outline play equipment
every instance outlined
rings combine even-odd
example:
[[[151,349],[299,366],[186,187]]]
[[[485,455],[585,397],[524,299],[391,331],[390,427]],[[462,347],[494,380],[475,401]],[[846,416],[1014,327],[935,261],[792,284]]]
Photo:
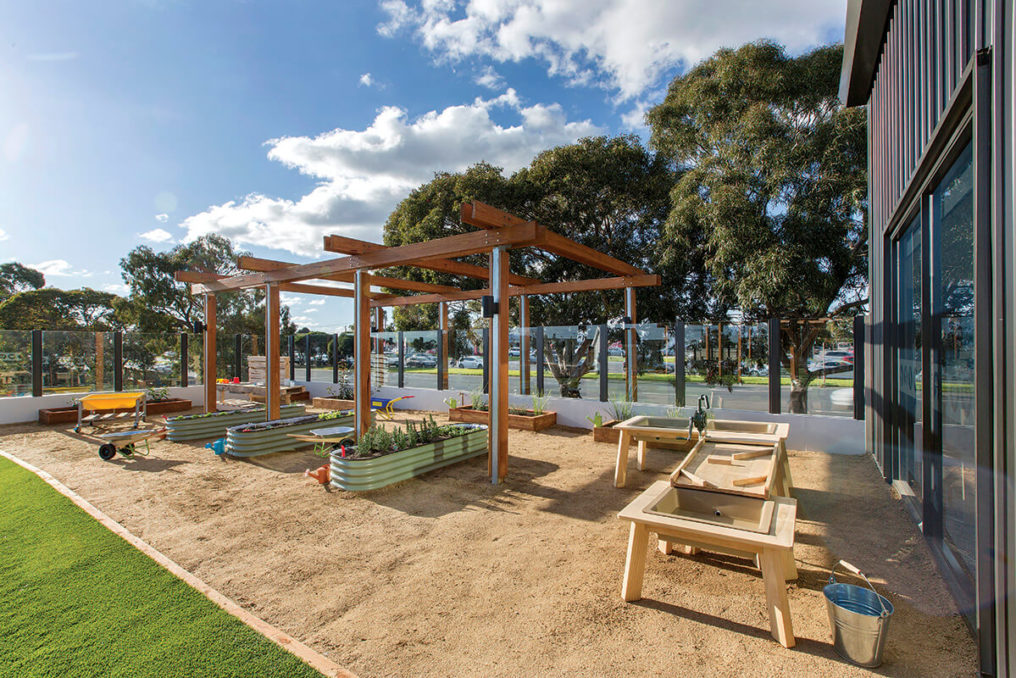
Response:
[[[206,443],[205,448],[210,449],[218,456],[222,456],[225,452],[226,442],[226,438],[220,438],[210,443]]]
[[[146,394],[142,392],[117,392],[113,393],[99,393],[89,394],[75,400],[78,408],[77,424],[73,429],[75,433],[80,432],[83,424],[87,423],[93,427],[97,427],[101,423],[108,423],[116,419],[133,418],[132,428],[137,428],[140,422],[144,420],[147,413]],[[118,410],[131,410],[127,412],[118,412]],[[85,415],[85,411],[93,413]]]
[[[382,417],[389,421],[393,421],[394,410],[393,405],[399,401],[416,397],[412,395],[405,395],[392,398],[387,398],[372,396],[370,400],[370,405],[373,410],[378,412]]]
[[[334,426],[322,428],[312,429],[306,434],[288,434],[289,437],[305,442],[309,442],[314,444],[313,452],[321,456],[326,456],[330,449],[339,446],[351,446],[355,444],[353,437],[354,428],[347,426]]]
[[[841,559],[831,570],[828,583],[823,590],[832,632],[834,648],[839,655],[862,667],[874,668],[881,664],[890,622],[894,607],[889,600],[875,591],[867,577],[856,567]],[[869,588],[837,582],[834,572],[837,567],[842,567],[863,579]]]
[[[138,430],[104,433],[95,436],[104,441],[98,448],[99,457],[104,461],[108,461],[114,458],[118,452],[126,458],[132,458],[136,455],[147,456],[150,452],[149,440],[165,438],[166,428]],[[135,447],[138,442],[145,442],[145,451],[141,452]]]

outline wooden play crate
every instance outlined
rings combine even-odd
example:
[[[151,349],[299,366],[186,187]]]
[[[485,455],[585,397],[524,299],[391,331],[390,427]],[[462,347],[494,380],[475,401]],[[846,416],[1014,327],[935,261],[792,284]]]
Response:
[[[255,383],[267,383],[266,356],[248,356],[247,360],[248,364],[248,381]],[[290,361],[288,356],[280,357],[280,381],[283,382],[290,379]]]

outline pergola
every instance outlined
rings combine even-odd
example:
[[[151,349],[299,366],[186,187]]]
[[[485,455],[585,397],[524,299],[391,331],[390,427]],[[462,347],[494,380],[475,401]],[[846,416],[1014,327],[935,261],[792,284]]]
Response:
[[[491,332],[489,395],[489,443],[488,466],[492,483],[497,483],[506,476],[508,460],[508,389],[509,299],[519,296],[521,307],[523,372],[528,372],[529,295],[616,289],[625,290],[626,314],[630,320],[626,330],[628,393],[634,398],[635,373],[635,288],[660,285],[660,277],[572,240],[536,223],[476,201],[461,205],[461,222],[479,230],[395,248],[336,235],[324,237],[324,251],[346,255],[304,265],[242,256],[237,265],[248,273],[225,277],[203,272],[177,272],[176,280],[191,283],[192,293],[204,295],[205,320],[204,351],[205,410],[216,410],[215,322],[217,293],[264,287],[266,295],[267,420],[280,418],[280,366],[279,296],[282,291],[345,297],[354,299],[355,409],[355,431],[358,436],[370,428],[370,311],[381,314],[384,307],[439,303],[441,330],[448,330],[447,302],[485,298],[485,315],[490,316]],[[534,247],[611,274],[611,277],[561,282],[548,282],[509,273],[510,250]],[[486,281],[484,289],[470,290],[378,275],[371,271],[397,266],[416,267]],[[464,262],[455,258],[481,254],[489,255],[489,269]],[[352,283],[352,289],[304,283],[313,279]],[[382,288],[417,293],[399,296],[373,289]],[[442,355],[447,359],[447,345]],[[447,343],[447,332],[441,333]]]

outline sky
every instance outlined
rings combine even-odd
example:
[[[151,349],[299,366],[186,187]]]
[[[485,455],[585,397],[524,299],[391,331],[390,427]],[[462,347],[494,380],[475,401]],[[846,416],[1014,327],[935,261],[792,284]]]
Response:
[[[843,40],[846,0],[288,0],[104,0],[97,2],[37,0],[0,3],[0,262],[15,261],[43,270],[50,286],[125,292],[118,261],[139,244],[162,250],[208,233],[219,233],[256,256],[298,262],[320,260],[323,235],[338,234],[380,242],[383,223],[400,200],[439,171],[458,171],[482,160],[514,172],[540,152],[587,136],[635,133],[647,139],[644,111],[662,100],[670,80],[719,49],[765,38],[776,40],[795,53]],[[283,294],[297,325],[332,332],[351,323],[351,304],[345,299]]]

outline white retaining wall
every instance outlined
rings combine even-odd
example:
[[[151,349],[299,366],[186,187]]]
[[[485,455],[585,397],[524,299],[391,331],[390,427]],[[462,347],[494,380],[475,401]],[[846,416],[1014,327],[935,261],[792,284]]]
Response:
[[[0,424],[22,423],[38,421],[38,411],[42,409],[66,407],[74,404],[74,399],[86,393],[62,393],[46,395],[39,397],[24,396],[0,398]],[[183,387],[172,387],[168,389],[171,397],[191,399],[193,406],[204,405],[204,391],[202,385]]]
[[[858,455],[865,453],[865,423],[850,417],[802,414],[788,414],[774,415],[764,412],[728,409],[712,409],[717,419],[790,423],[790,434],[787,444],[790,449],[806,451],[823,451],[828,453]],[[396,409],[446,411],[448,407],[443,400],[454,397],[461,404],[469,404],[469,393],[454,390],[440,391],[430,389],[402,388],[383,386],[373,393],[386,399],[411,394],[413,398],[396,403]],[[587,418],[599,412],[608,419],[609,404],[591,400],[550,398],[546,409],[557,412],[557,424],[564,426],[592,429],[592,424]],[[296,381],[295,384],[304,386],[315,397],[326,397],[330,383]],[[666,415],[669,406],[637,403],[634,410],[638,414]],[[531,407],[531,396],[511,395],[508,400],[512,406]]]

